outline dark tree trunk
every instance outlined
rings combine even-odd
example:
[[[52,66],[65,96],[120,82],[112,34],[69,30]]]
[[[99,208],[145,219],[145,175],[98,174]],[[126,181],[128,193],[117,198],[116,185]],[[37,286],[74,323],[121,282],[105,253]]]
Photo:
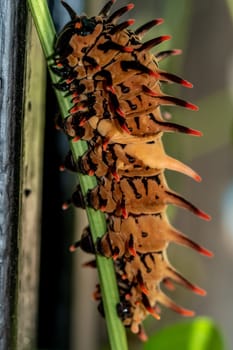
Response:
[[[0,109],[0,303],[1,307],[0,312],[0,349],[12,349],[14,346],[15,336],[14,323],[17,274],[18,248],[17,250],[18,225],[19,187],[20,160],[21,152],[21,136],[22,114],[24,71],[25,38],[26,22],[26,10],[25,1],[14,0],[16,1],[0,0],[0,31],[2,36],[0,46],[0,76],[1,80]]]

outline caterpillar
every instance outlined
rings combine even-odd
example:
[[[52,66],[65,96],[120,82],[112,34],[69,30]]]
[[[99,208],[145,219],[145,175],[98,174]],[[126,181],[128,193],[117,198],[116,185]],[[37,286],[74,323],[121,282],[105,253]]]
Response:
[[[198,294],[204,295],[205,291],[187,280],[172,267],[167,257],[167,247],[171,241],[189,247],[206,256],[212,256],[211,252],[190,239],[171,225],[166,214],[168,205],[172,204],[188,210],[203,219],[209,220],[210,216],[173,191],[168,187],[164,173],[165,169],[181,172],[199,182],[201,178],[194,170],[177,160],[167,155],[164,149],[162,138],[164,132],[180,132],[195,136],[202,136],[200,131],[166,121],[161,114],[160,106],[165,105],[178,106],[194,111],[198,109],[196,105],[176,97],[164,94],[161,89],[162,83],[177,83],[188,88],[193,87],[189,81],[160,69],[159,62],[169,56],[180,54],[180,50],[168,50],[154,54],[149,51],[164,41],[169,40],[171,36],[165,35],[143,42],[142,40],[147,31],[163,22],[162,18],[153,20],[133,31],[129,29],[135,20],[117,21],[135,6],[131,3],[110,14],[111,8],[116,0],[109,0],[96,17],[78,16],[66,2],[61,1],[71,18],[59,34],[55,44],[53,70],[62,79],[54,86],[70,95],[72,106],[62,124],[63,131],[75,142],[81,139],[88,142],[88,150],[76,162],[70,152],[65,161],[65,167],[71,170],[97,177],[98,183],[94,189],[90,190],[86,198],[83,197],[78,186],[72,197],[74,205],[84,208],[88,206],[105,213],[107,217],[107,232],[93,244],[88,227],[84,232],[80,240],[72,246],[71,251],[79,247],[90,253],[98,253],[114,260],[120,299],[117,309],[120,318],[125,326],[145,341],[146,335],[141,324],[149,314],[160,319],[158,304],[162,304],[186,316],[190,316],[194,313],[174,303],[161,289],[161,283],[171,289],[173,282],[180,284]],[[99,286],[95,294],[103,313],[101,292]]]

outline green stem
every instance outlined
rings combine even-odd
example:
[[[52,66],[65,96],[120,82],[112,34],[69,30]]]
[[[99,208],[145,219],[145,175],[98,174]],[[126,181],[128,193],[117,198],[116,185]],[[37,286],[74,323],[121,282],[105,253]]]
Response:
[[[105,257],[97,256],[97,262],[102,296],[104,305],[105,315],[110,342],[112,350],[127,350],[127,343],[125,330],[121,322],[116,313],[116,305],[119,300],[118,290],[115,275],[114,268],[112,260],[107,260]],[[53,47],[56,34],[53,22],[50,15],[46,0],[28,0],[28,5],[31,11],[41,44],[46,58],[48,62],[48,66],[53,63],[52,59],[50,58],[53,53]],[[100,212],[87,207],[87,214],[93,238],[94,241],[106,231],[106,224],[104,215]],[[78,173],[79,184],[80,183],[83,195],[85,196],[88,190],[96,186],[96,179],[93,177],[89,177]],[[64,119],[67,115],[67,111],[72,107],[69,99],[64,97],[64,94],[56,90],[55,92],[57,97],[61,113]],[[84,153],[87,148],[86,142],[80,141],[73,144],[71,140],[70,145],[74,158],[77,159]],[[52,82],[54,83],[58,82],[59,78],[49,69]]]

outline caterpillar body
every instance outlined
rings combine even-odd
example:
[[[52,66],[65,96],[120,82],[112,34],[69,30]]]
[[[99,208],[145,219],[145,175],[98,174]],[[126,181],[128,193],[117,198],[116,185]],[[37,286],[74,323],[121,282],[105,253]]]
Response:
[[[78,16],[66,2],[61,1],[72,19],[63,29],[57,38],[54,55],[55,64],[52,68],[62,79],[55,87],[71,95],[73,105],[63,123],[64,130],[75,142],[80,139],[88,141],[88,150],[76,163],[70,153],[65,164],[67,168],[98,177],[98,186],[90,191],[86,199],[82,198],[79,187],[71,199],[75,205],[84,207],[88,205],[105,213],[108,218],[108,230],[94,246],[91,240],[89,230],[86,229],[80,241],[72,246],[73,251],[78,245],[88,252],[97,252],[114,259],[120,297],[120,302],[117,309],[123,323],[143,339],[147,338],[141,324],[148,314],[159,319],[158,304],[162,304],[186,316],[193,315],[193,312],[175,304],[160,288],[161,283],[168,287],[172,286],[172,280],[203,296],[205,291],[186,280],[169,263],[166,252],[169,243],[174,242],[191,248],[206,256],[212,256],[211,252],[194,242],[170,225],[166,214],[167,206],[173,204],[186,209],[206,220],[211,219],[208,215],[183,198],[168,187],[164,173],[165,169],[181,172],[197,181],[201,180],[200,176],[189,167],[167,155],[163,146],[162,137],[164,132],[180,132],[195,136],[202,136],[199,131],[166,121],[162,117],[160,105],[177,105],[194,111],[199,109],[191,103],[163,93],[160,86],[164,83],[177,83],[189,88],[193,87],[191,83],[173,74],[164,71],[159,68],[159,62],[167,56],[179,54],[179,50],[162,51],[154,55],[150,52],[151,48],[171,38],[167,34],[142,43],[142,39],[149,29],[162,23],[162,19],[155,19],[133,31],[128,29],[135,21],[129,20],[118,23],[120,17],[133,8],[134,4],[129,4],[108,15],[115,0],[109,0],[96,17]],[[101,294],[99,288],[95,294],[101,305]]]

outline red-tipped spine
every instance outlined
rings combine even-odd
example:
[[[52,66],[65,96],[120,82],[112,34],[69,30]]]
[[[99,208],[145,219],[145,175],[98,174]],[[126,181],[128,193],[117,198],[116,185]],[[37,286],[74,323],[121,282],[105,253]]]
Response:
[[[147,306],[146,309],[155,319],[160,320],[161,316],[160,318],[160,315],[155,312],[154,308],[153,308],[149,306]]]
[[[174,204],[181,207],[186,209],[190,211],[201,218],[208,221],[211,220],[211,216],[210,216],[206,213],[198,208],[188,201],[179,195],[173,192],[167,191],[164,192],[167,194],[167,199],[165,200],[166,204]]]
[[[133,9],[134,8],[134,4],[132,3],[129,4],[117,10],[108,18],[107,22],[109,23],[116,24],[117,20],[125,13]]]
[[[143,85],[142,88],[143,91],[147,94],[153,97],[156,97],[161,100],[165,102],[163,103],[159,103],[162,105],[175,105],[183,107],[189,109],[193,111],[198,111],[199,107],[191,103],[175,97],[167,95],[161,95],[147,87],[148,86]]]
[[[149,50],[153,47],[157,45],[158,45],[163,42],[171,39],[171,36],[169,35],[164,35],[159,37],[158,37],[150,40],[144,43],[143,43],[141,47],[137,49],[137,51],[141,51],[140,52],[145,50]]]
[[[155,56],[158,62],[159,62],[168,57],[173,56],[180,55],[182,54],[182,50],[178,49],[174,49],[172,50],[168,50],[162,51],[156,54]]]
[[[180,84],[185,87],[190,88],[194,87],[193,86],[190,82],[176,75],[170,73],[164,72],[159,72],[160,78],[160,80],[164,80],[165,78],[165,81],[174,82]]]
[[[66,210],[70,207],[71,203],[71,200],[67,200],[69,201],[63,203],[62,206],[62,210]]]
[[[139,37],[141,40],[146,33],[148,31],[154,26],[156,26],[161,24],[165,21],[161,18],[157,18],[159,19],[155,19],[143,25],[142,26],[135,30],[135,34],[139,36]]]
[[[72,252],[76,251],[77,248],[80,247],[80,241],[76,241],[76,242],[72,244],[69,248],[69,251]]]
[[[133,3],[130,3],[126,6],[127,10],[128,11],[132,10],[135,6]]]

